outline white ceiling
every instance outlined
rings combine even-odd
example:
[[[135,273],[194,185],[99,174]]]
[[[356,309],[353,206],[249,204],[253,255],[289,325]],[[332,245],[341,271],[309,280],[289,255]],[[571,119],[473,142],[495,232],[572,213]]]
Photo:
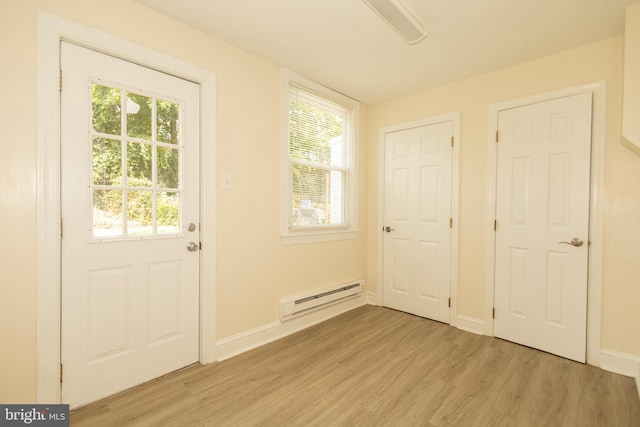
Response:
[[[624,30],[624,11],[627,6],[637,4],[640,0],[405,0],[405,4],[423,21],[429,36],[417,45],[408,45],[360,0],[135,0],[146,6],[213,35],[218,38],[368,104],[480,74],[621,34]]]

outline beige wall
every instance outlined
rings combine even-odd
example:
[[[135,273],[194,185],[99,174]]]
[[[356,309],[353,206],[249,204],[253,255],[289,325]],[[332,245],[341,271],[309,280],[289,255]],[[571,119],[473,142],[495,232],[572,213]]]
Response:
[[[606,140],[604,244],[602,314],[602,347],[640,356],[640,264],[636,259],[635,242],[640,241],[640,184],[640,158],[621,145],[622,59],[622,36],[480,76],[371,106],[369,110],[369,182],[374,183],[377,179],[378,155],[378,131],[382,127],[456,111],[461,111],[460,216],[458,277],[458,314],[484,320],[485,259],[486,235],[488,108],[490,104],[507,100],[602,80],[607,83],[606,120]],[[378,221],[377,212],[377,186],[369,185],[369,285],[374,286],[377,282],[375,263],[377,252]]]
[[[91,0],[0,0],[0,53],[2,61],[0,85],[2,128],[0,167],[0,221],[3,233],[0,243],[0,403],[36,402],[36,127],[36,10],[40,9],[145,46],[215,72],[217,79],[217,170],[233,173],[234,189],[218,191],[217,290],[217,338],[221,339],[278,320],[280,299],[286,296],[366,277],[365,231],[360,232],[358,239],[331,243],[282,246],[279,239],[280,167],[280,67],[153,12],[130,0],[95,1]],[[361,206],[359,218],[361,229],[366,229],[366,144],[359,148]],[[362,107],[361,123],[366,123],[367,108]]]

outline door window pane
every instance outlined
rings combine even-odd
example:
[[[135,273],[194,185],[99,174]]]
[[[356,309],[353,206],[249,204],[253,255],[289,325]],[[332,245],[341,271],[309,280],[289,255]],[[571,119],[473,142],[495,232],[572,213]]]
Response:
[[[163,188],[179,188],[179,150],[171,148],[158,146],[157,149],[157,173],[158,187]]]
[[[157,230],[158,234],[177,234],[180,230],[180,194],[173,192],[159,192],[157,198]]]
[[[92,183],[98,185],[111,185],[116,186],[121,185],[122,171],[122,157],[121,142],[117,140],[94,137],[93,142],[92,172],[93,174]]]
[[[122,90],[94,83],[92,85],[92,127],[95,132],[116,135],[121,135],[121,116]]]
[[[123,236],[123,220],[122,209],[123,203],[121,190],[95,190],[93,193],[93,226],[92,231],[94,237]]]
[[[158,141],[166,143],[177,144],[179,143],[179,128],[180,120],[179,122],[180,105],[166,101],[161,100],[157,100],[157,137]]]
[[[93,82],[91,95],[93,124],[89,139],[91,146],[92,177],[90,183],[90,189],[93,200],[92,210],[93,220],[93,237],[98,238],[178,234],[182,232],[181,214],[183,201],[181,177],[183,160],[180,123],[182,108],[180,103],[161,100],[144,94],[128,92],[122,88],[115,88]],[[126,119],[123,125],[123,111],[126,111]]]
[[[127,235],[148,235],[153,233],[153,195],[152,191],[137,191],[131,190],[127,192]]]
[[[130,187],[151,187],[153,183],[152,172],[152,146],[148,144],[133,142],[127,142],[127,185]]]
[[[137,94],[131,93],[127,93],[127,136],[148,140],[152,140],[152,98]]]

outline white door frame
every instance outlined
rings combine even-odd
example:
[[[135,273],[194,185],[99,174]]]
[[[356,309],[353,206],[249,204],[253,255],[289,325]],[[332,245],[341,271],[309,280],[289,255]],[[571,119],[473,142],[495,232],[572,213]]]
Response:
[[[588,264],[587,349],[586,348],[587,364],[600,366],[601,299],[602,283],[602,266],[604,195],[604,164],[606,113],[606,82],[601,81],[489,105],[489,129],[487,158],[488,174],[486,229],[486,255],[485,264],[486,268],[485,287],[485,335],[494,336],[494,322],[492,314],[495,297],[494,287],[495,283],[495,242],[494,221],[496,217],[497,153],[496,133],[498,128],[498,116],[501,111],[582,93],[592,93],[593,98],[592,123],[589,237],[590,242]]]
[[[216,326],[215,310],[216,306],[216,211],[216,173],[215,120],[216,78],[213,72],[193,65],[130,42],[39,10],[37,16],[38,41],[37,60],[37,282],[37,403],[59,403],[61,398],[60,377],[61,254],[60,243],[60,144],[60,93],[59,89],[60,51],[60,41],[66,41],[200,84],[200,181],[201,201],[200,216],[201,220],[200,237],[203,247],[200,253],[200,348],[199,361],[204,364],[215,362]]]
[[[384,189],[385,167],[385,138],[387,133],[394,132],[451,121],[453,125],[453,132],[454,144],[452,156],[452,182],[451,195],[452,205],[451,215],[453,219],[453,224],[451,238],[451,251],[450,255],[451,263],[450,286],[451,309],[449,319],[449,324],[457,327],[457,272],[458,250],[459,210],[459,170],[460,148],[460,112],[455,112],[381,128],[379,132],[378,155],[378,251],[377,256],[378,264],[377,273],[378,277],[377,284],[377,304],[382,306],[383,300],[383,293],[384,235],[382,231],[384,224],[384,204],[385,196]]]

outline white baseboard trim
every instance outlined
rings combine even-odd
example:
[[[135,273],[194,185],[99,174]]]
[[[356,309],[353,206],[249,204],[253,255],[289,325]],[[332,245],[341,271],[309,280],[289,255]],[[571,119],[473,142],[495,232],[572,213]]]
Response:
[[[381,305],[381,301],[380,303],[378,300],[377,294],[369,292],[367,293],[366,294],[367,300],[367,304],[377,306]]]
[[[601,351],[601,368],[608,371],[636,378],[640,373],[640,357],[626,353],[603,348]]]
[[[605,370],[634,378],[635,380],[639,396],[640,398],[640,356],[638,356],[613,350],[602,348],[600,355],[600,367]]]
[[[456,327],[461,330],[462,330],[480,335],[484,335],[485,323],[483,320],[466,316],[460,315],[456,317],[457,323]]]
[[[287,336],[356,308],[367,304],[368,296],[364,293],[356,297],[334,304],[322,309],[282,322],[278,321],[267,324],[217,341],[216,346],[216,360],[219,362]]]

